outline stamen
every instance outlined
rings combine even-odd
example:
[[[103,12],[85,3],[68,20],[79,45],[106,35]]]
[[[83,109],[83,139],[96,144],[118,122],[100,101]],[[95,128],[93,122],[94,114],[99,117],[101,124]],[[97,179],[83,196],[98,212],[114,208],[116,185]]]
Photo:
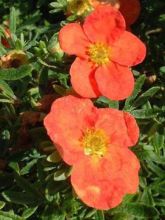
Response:
[[[110,50],[109,46],[106,45],[102,43],[94,43],[96,44],[91,44],[88,50],[89,56],[91,61],[98,65],[104,65],[110,62]]]
[[[106,134],[103,130],[99,129],[98,130],[92,129],[87,129],[82,139],[82,145],[84,149],[84,154],[87,155],[102,157],[104,156],[107,150],[108,142],[108,138]]]

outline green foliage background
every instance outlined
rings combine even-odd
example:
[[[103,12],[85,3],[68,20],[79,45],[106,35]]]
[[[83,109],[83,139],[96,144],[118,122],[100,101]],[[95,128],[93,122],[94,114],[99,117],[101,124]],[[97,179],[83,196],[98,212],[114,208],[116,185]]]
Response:
[[[133,32],[143,40],[147,46],[147,58],[142,64],[133,69],[136,80],[136,86],[133,95],[126,100],[119,103],[102,97],[94,101],[98,107],[109,107],[121,109],[130,112],[136,117],[141,130],[141,134],[139,142],[133,150],[140,160],[141,164],[139,192],[135,195],[131,195],[126,196],[122,204],[117,208],[104,212],[95,210],[87,207],[79,201],[72,190],[69,180],[70,168],[62,162],[47,136],[41,120],[27,126],[26,131],[29,140],[25,142],[21,132],[22,125],[21,120],[21,113],[28,111],[38,112],[42,117],[47,113],[38,109],[38,103],[44,95],[52,94],[59,97],[65,94],[70,85],[68,71],[73,59],[64,55],[61,51],[57,50],[57,34],[60,27],[66,23],[75,20],[76,16],[70,16],[67,20],[62,10],[66,7],[66,1],[30,0],[0,0],[0,20],[1,24],[6,20],[10,20],[10,30],[12,33],[11,48],[26,51],[29,59],[29,63],[18,68],[0,69],[0,183],[0,220],[22,220],[26,219],[33,220],[114,220],[127,220],[152,219],[154,220],[165,219],[165,105],[165,53],[164,49],[165,11],[163,12],[165,5],[164,0],[141,0],[142,9],[141,14],[138,20],[132,27]],[[0,45],[0,57],[12,49],[7,49]],[[0,26],[0,36],[3,36],[4,25]]]

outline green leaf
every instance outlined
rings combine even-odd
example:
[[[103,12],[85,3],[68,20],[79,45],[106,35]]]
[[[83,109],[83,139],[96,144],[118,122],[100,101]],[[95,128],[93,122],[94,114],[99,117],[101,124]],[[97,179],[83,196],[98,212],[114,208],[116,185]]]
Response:
[[[14,170],[15,172],[19,174],[20,172],[19,164],[17,162],[13,162],[11,161],[8,166]]]
[[[150,186],[151,189],[155,192],[163,196],[164,198],[165,196],[165,181],[164,180],[162,181],[156,181],[152,184]]]
[[[113,220],[134,220],[134,217],[124,213],[120,213],[115,215],[114,215],[112,219]]]
[[[139,110],[134,110],[130,112],[135,118],[140,119],[147,119],[151,118],[156,117],[158,113],[154,112],[153,109],[141,109]]]
[[[146,218],[157,217],[159,216],[159,211],[158,213],[157,209],[152,206],[148,206],[143,204],[139,204],[133,203],[135,204],[127,204],[125,207],[125,211],[132,215],[136,217],[142,218]]]
[[[155,133],[154,134],[154,135],[151,140],[151,142],[153,145],[156,152],[159,153],[161,149],[165,148],[164,147],[165,141],[165,136],[162,132],[162,134],[160,134],[157,132]]]
[[[151,88],[142,94],[141,96],[137,98],[135,102],[133,103],[133,107],[137,108],[138,107],[143,105],[147,102],[149,98],[153,97],[160,89],[160,87],[153,87]]]
[[[54,8],[54,9],[51,10],[50,13],[54,13],[58,12],[62,10],[64,10],[64,9],[67,5],[67,1],[65,0],[58,0],[55,2],[50,3],[50,6]]]
[[[107,98],[103,96],[102,96],[98,98],[96,102],[98,104],[102,106],[112,108],[119,109],[119,102],[118,101],[114,101]]]
[[[0,209],[3,209],[6,203],[4,201],[0,201]]]
[[[141,91],[141,89],[145,81],[146,77],[145,75],[141,75],[136,81],[135,87],[133,93],[130,97],[126,99],[125,103],[124,110],[129,109],[132,105],[135,99]]]
[[[158,206],[165,207],[165,199],[155,199],[156,206]]]
[[[161,76],[165,76],[165,66],[161,66],[163,67],[160,67],[160,74]]]
[[[0,83],[0,92],[2,89],[3,94],[8,96],[9,98],[16,99],[16,97],[13,92],[9,85],[3,80],[1,80]]]
[[[114,214],[122,213],[127,214],[131,216],[133,216],[139,219],[144,218],[150,218],[157,217],[159,216],[159,212],[158,211],[155,207],[146,205],[145,204],[135,203],[128,203],[124,205],[121,205],[121,206],[117,208],[112,210],[111,213]]]
[[[16,173],[14,173],[14,176],[16,180],[16,182],[24,191],[25,189],[25,192],[32,194],[33,194],[37,197],[40,197],[42,199],[43,197],[41,193],[30,183],[24,178],[20,176]]]
[[[160,177],[163,177],[163,175],[165,179],[165,174],[164,170],[159,167],[160,166],[155,165],[152,161],[148,161],[147,166],[151,169],[153,173],[156,173],[154,174]]]
[[[155,206],[154,200],[152,194],[151,190],[147,188],[146,187],[142,193],[140,200],[140,202],[144,203],[145,204],[152,206]]]
[[[66,213],[64,213],[60,210],[60,206],[59,208],[55,208],[55,206],[53,205],[48,205],[50,206],[46,206],[44,212],[43,211],[41,219],[44,220],[64,220],[68,218],[64,218],[66,217]],[[69,220],[69,217],[68,219]]]
[[[12,212],[8,212],[0,211],[0,220],[25,220],[23,218],[17,215],[16,215]]]
[[[94,209],[92,209],[92,210],[88,212],[85,216],[85,219],[92,219],[92,216],[98,211]],[[84,216],[83,214],[82,219]]]
[[[12,7],[10,11],[10,20],[9,25],[10,31],[14,34],[16,31],[16,19],[17,21],[16,16],[16,11],[14,7]]]
[[[111,108],[119,109],[119,102],[117,101],[109,100],[108,103],[108,107]]]
[[[0,102],[3,103],[7,103],[14,104],[14,102],[8,99],[2,98],[0,98]]]
[[[25,77],[26,76],[30,75],[32,71],[33,70],[32,65],[25,64],[27,65],[23,65],[16,69],[17,68],[1,69],[0,70],[0,80],[17,80]]]
[[[105,220],[104,216],[104,212],[102,211],[97,211],[95,214],[95,220]]]
[[[57,163],[61,161],[61,158],[58,152],[56,151],[55,151],[47,157],[47,160],[48,162]]]
[[[22,215],[22,216],[24,219],[28,219],[30,217],[34,214],[38,207],[37,205],[37,207],[25,209],[25,210]]]
[[[34,206],[35,204],[35,206],[40,204],[42,202],[37,198],[39,197],[37,197],[33,194],[21,192],[11,191],[4,191],[2,194],[2,195],[6,201],[9,201],[7,202],[23,205],[30,205]]]
[[[54,180],[57,181],[62,181],[67,179],[69,175],[68,170],[66,169],[62,169],[60,170],[55,172],[54,175]]]
[[[36,159],[31,160],[33,161],[28,162],[26,166],[21,169],[20,174],[23,175],[28,174],[32,167],[36,164],[38,160]]]

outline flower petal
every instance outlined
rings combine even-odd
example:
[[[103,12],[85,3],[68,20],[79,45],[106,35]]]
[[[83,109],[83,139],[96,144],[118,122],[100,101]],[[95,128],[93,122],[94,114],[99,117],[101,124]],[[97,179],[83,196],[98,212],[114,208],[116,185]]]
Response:
[[[126,21],[126,24],[129,25],[133,24],[137,19],[139,16],[141,8],[140,3],[140,1],[138,0],[120,0],[120,11],[123,15]]]
[[[126,98],[131,95],[132,92],[134,87],[134,80],[132,72],[130,71],[128,67],[125,67],[112,62],[108,65],[110,66],[104,66],[100,67],[96,70],[95,77],[96,81],[98,85],[99,90],[103,96],[105,96],[113,100],[121,100]]]
[[[81,24],[75,23],[71,23],[69,24],[68,24],[61,29],[59,33],[59,41],[61,49],[70,55],[76,55],[82,57],[86,57],[86,48],[88,47],[89,43],[89,42],[80,25]]]
[[[80,139],[82,136],[83,129],[86,129],[86,127],[89,127],[93,116],[91,115],[94,108],[93,104],[90,100],[86,99],[77,98],[73,96],[65,96],[65,97],[57,99],[53,104],[51,108],[51,112],[46,116],[44,120],[44,124],[47,130],[47,132],[53,142],[57,144],[57,148],[59,151],[62,157],[65,162],[71,165],[79,159],[83,154],[83,149],[80,143]]]
[[[90,63],[86,60],[83,60],[79,58],[76,58],[76,59],[72,65],[70,70],[71,80],[72,85],[74,89],[77,93],[83,97],[93,98],[98,97],[100,93],[99,93],[96,82],[94,76],[95,71],[95,67]]]
[[[139,163],[135,155],[129,150],[127,148],[111,147],[108,153],[107,153],[106,157],[102,158],[97,161],[93,158],[89,157],[85,157],[73,166],[71,177],[71,182],[77,194],[81,200],[89,206],[97,209],[106,210],[115,207],[121,203],[124,195],[128,193],[135,193],[137,189],[139,181],[138,176],[139,167]]]
[[[131,33],[127,31],[125,31],[121,36],[114,44],[112,48],[112,60],[116,62],[126,66],[133,66],[138,64],[142,62],[144,59],[146,55],[146,47],[143,42],[134,35]]]
[[[126,112],[121,111],[114,109],[109,108],[105,108],[101,109],[101,108],[97,110],[97,120],[95,126],[95,127],[99,129],[103,129],[109,137],[111,146],[112,145],[117,145],[126,147],[135,145],[137,143],[139,136],[139,129],[137,124],[136,121],[133,116]]]
[[[83,26],[84,30],[84,31],[91,42],[96,43],[94,42],[99,42],[104,43],[111,44],[117,39],[118,39],[125,29],[125,22],[123,17],[119,11],[111,6],[112,5],[102,5],[98,7],[97,7],[95,11],[88,16],[85,21]]]

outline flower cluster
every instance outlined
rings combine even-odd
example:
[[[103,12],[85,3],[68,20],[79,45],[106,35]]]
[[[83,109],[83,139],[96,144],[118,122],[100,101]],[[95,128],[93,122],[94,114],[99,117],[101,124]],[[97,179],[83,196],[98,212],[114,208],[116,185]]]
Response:
[[[53,102],[50,113],[45,117],[44,122],[48,134],[65,162],[73,167],[71,174],[71,183],[76,193],[81,200],[89,206],[99,209],[104,210],[115,207],[120,204],[124,196],[129,193],[136,193],[139,182],[138,174],[140,166],[138,160],[129,148],[137,143],[139,135],[139,128],[134,118],[129,113],[109,108],[96,108],[89,98],[96,98],[102,95],[113,100],[121,100],[126,98],[132,93],[134,86],[134,79],[130,67],[138,64],[142,62],[145,56],[146,50],[145,45],[134,35],[126,30],[126,26],[125,21],[119,10],[109,4],[99,4],[93,12],[87,16],[83,24],[77,23],[72,23],[68,24],[61,29],[59,35],[59,42],[62,50],[68,54],[77,56],[70,69],[71,83],[74,89],[81,97],[77,97],[70,95],[60,98]]]

